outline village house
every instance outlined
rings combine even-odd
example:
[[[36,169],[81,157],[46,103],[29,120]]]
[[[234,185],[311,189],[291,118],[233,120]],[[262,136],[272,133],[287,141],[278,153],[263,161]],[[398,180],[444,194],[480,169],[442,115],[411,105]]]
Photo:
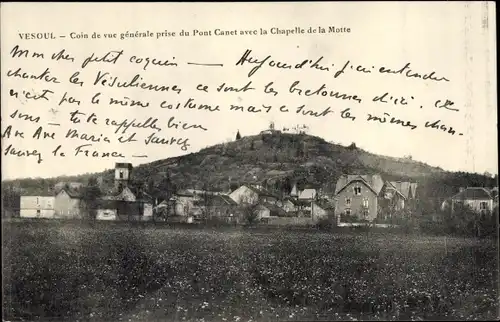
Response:
[[[460,205],[465,205],[469,207],[476,212],[488,212],[493,210],[493,202],[494,198],[492,197],[490,192],[486,188],[480,187],[469,187],[465,188],[460,188],[458,193],[451,197],[451,201],[450,204],[452,212],[456,210]]]
[[[116,163],[115,168],[114,189],[108,194],[96,200],[96,206],[97,220],[152,220],[152,204],[151,197],[145,193],[131,186],[130,182],[132,167],[131,163]],[[55,217],[69,219],[83,218],[85,210],[85,200],[82,194],[83,184],[79,183],[68,183],[62,182],[55,185],[54,190],[56,194],[54,203]]]
[[[260,202],[266,202],[274,204],[278,202],[279,198],[274,194],[266,190],[262,187],[258,185],[253,185],[247,184],[249,185],[243,185],[233,191],[228,196],[235,201],[238,205],[245,204],[256,204]]]
[[[377,218],[378,208],[378,198],[385,183],[379,175],[343,175],[337,181],[335,194],[337,203],[335,209],[335,214],[339,216],[344,215],[352,215],[356,216],[360,219],[371,221]]]
[[[81,191],[78,185],[63,185],[63,188],[56,192],[55,199],[55,218],[73,219],[77,218],[81,218]]]
[[[55,211],[54,207],[55,203],[55,199],[54,196],[42,195],[35,196],[20,196],[20,218],[54,218]]]
[[[417,184],[408,182],[394,181],[392,182],[384,181],[380,175],[344,175],[339,178],[336,185],[335,196],[336,201],[335,214],[339,216],[344,215],[353,215],[362,220],[372,221],[378,217],[385,218],[394,211],[399,211],[405,209],[408,201],[415,199]]]
[[[401,210],[405,208],[408,203],[416,199],[416,194],[417,184],[408,182],[398,181],[392,181],[390,182],[385,182],[384,189],[384,200],[390,200],[394,205],[396,210]]]

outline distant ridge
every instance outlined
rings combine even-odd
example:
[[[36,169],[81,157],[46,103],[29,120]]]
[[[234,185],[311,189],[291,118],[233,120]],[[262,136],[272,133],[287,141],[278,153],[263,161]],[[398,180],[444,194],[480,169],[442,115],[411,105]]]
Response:
[[[278,181],[289,180],[295,182],[299,181],[320,186],[326,192],[334,193],[336,180],[343,174],[379,174],[388,180],[405,180],[418,181],[443,178],[453,173],[409,158],[400,158],[384,156],[368,152],[353,145],[347,147],[327,142],[322,138],[305,134],[292,134],[275,131],[269,134],[264,133],[241,137],[241,139],[204,148],[197,152],[181,156],[164,159],[134,167],[132,178],[138,185],[158,178],[168,173],[173,183],[180,189],[200,189],[207,187],[213,190],[226,192],[243,183],[257,183],[272,186]],[[113,187],[113,170],[106,170],[100,173],[41,179],[21,179],[9,181],[23,188],[25,193],[36,194],[49,188],[59,181],[69,181],[84,182],[91,176],[100,176],[105,189]],[[109,168],[114,167],[114,163],[110,160]]]

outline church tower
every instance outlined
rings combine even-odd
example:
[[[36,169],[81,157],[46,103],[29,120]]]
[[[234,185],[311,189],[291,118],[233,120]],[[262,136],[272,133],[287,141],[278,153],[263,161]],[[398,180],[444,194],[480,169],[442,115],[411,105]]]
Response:
[[[130,181],[131,174],[132,170],[132,164],[130,163],[116,163],[115,166],[115,188],[121,191],[123,188],[127,187]]]

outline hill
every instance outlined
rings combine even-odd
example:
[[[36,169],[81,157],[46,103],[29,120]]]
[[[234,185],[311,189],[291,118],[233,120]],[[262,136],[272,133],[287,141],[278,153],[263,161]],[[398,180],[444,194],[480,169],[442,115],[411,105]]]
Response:
[[[190,188],[229,191],[241,184],[250,182],[262,184],[272,189],[278,189],[291,182],[298,182],[300,186],[307,184],[322,188],[327,194],[334,191],[335,183],[340,175],[361,173],[366,174],[378,173],[391,180],[406,180],[417,181],[423,187],[427,187],[445,182],[451,186],[441,192],[449,195],[453,187],[464,185],[494,185],[496,179],[474,174],[456,174],[407,158],[395,158],[373,154],[356,147],[354,144],[348,147],[327,142],[319,137],[302,134],[275,133],[247,136],[232,142],[215,145],[190,154],[161,160],[135,167],[132,174],[132,179],[135,185],[139,185],[149,190],[168,176],[178,189]],[[85,182],[91,176],[100,176],[105,191],[113,186],[113,169],[101,173],[43,179],[25,179],[9,181],[24,189],[23,194],[37,194],[49,191],[58,181],[70,181]]]

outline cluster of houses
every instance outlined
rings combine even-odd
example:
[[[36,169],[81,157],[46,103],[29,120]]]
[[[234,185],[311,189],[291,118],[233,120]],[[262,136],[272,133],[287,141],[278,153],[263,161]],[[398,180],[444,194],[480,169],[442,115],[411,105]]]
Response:
[[[150,220],[153,215],[153,206],[151,197],[141,191],[136,191],[129,185],[132,168],[131,163],[116,163],[115,168],[114,188],[107,194],[99,198],[94,204],[97,220]],[[70,219],[83,218],[87,210],[83,193],[84,189],[83,184],[75,182],[60,182],[54,186],[54,190],[46,195],[26,196],[20,196],[20,217],[25,218],[51,218]]]
[[[279,196],[256,184],[244,184],[229,193],[190,189],[175,192],[172,197],[155,205],[152,197],[141,191],[136,191],[130,184],[132,165],[128,163],[115,163],[114,189],[101,198],[95,203],[96,207],[97,220],[137,220],[144,221],[176,218],[181,221],[191,222],[199,218],[217,217],[229,221],[239,222],[243,220],[245,209],[251,208],[258,220],[269,220],[277,218],[302,218],[313,222],[332,214],[339,221],[343,218],[351,218],[370,222],[378,218],[386,219],[393,214],[405,209],[417,200],[417,183],[400,181],[386,181],[379,175],[342,175],[336,183],[334,194],[329,196],[323,195],[318,187],[308,186],[299,189],[296,183],[286,196]],[[44,196],[20,196],[20,216],[31,218],[81,218],[85,210],[82,192],[83,186],[79,183],[61,183],[55,185],[53,194]],[[498,189],[474,188],[461,189],[458,194],[443,203],[443,209],[456,207],[457,203],[464,203],[478,211],[491,211],[498,203]]]

